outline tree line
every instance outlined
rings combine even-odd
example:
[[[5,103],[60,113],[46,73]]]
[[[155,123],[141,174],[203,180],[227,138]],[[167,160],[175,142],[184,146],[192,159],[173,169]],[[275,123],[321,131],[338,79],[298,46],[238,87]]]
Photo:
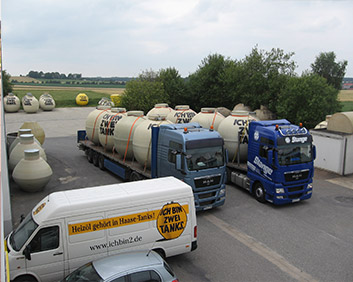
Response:
[[[80,79],[82,78],[82,74],[74,74],[70,73],[67,75],[63,73],[55,72],[48,72],[44,73],[43,71],[35,71],[31,70],[26,76],[37,79]]]
[[[310,128],[325,119],[326,115],[339,111],[341,107],[337,98],[348,61],[336,62],[336,56],[334,52],[320,53],[311,65],[311,70],[307,70],[300,76],[294,72],[298,64],[292,60],[294,53],[286,53],[282,50],[277,48],[270,51],[259,50],[257,46],[252,49],[251,53],[240,60],[232,60],[220,54],[212,54],[203,59],[197,70],[186,78],[182,78],[177,70],[173,67],[157,71],[149,70],[144,71],[134,80],[127,82],[121,101],[122,105],[130,110],[137,109],[147,112],[157,103],[167,103],[171,106],[186,104],[198,112],[203,107],[225,107],[231,110],[237,103],[243,103],[254,110],[263,105],[273,112],[277,118],[284,118],[294,123],[301,122]]]

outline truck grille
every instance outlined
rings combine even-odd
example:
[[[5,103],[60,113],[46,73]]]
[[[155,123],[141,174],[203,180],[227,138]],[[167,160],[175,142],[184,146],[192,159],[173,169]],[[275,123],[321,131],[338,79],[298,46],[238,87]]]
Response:
[[[288,195],[288,198],[292,199],[296,199],[301,197],[302,195],[302,193],[298,193],[300,194],[294,194]]]
[[[302,191],[303,190],[303,186],[298,186],[296,187],[290,187],[286,188],[288,189],[288,192],[293,192]]]
[[[197,178],[194,179],[196,189],[197,188],[202,188],[212,186],[219,184],[221,179],[221,175],[220,174],[218,175],[209,176]]]
[[[287,182],[291,182],[294,181],[303,180],[307,179],[309,175],[309,170],[301,170],[303,171],[299,171],[287,172],[284,174],[286,183]]]

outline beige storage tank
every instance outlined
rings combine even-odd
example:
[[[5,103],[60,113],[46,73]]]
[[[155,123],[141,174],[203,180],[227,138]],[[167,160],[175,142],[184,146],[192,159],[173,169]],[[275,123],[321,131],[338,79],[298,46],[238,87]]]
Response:
[[[22,99],[22,105],[25,112],[30,113],[35,113],[38,111],[39,107],[39,102],[35,96],[34,97],[32,93],[27,93]]]
[[[31,129],[23,128],[24,129],[19,129],[18,132],[17,136],[10,145],[9,147],[8,154],[10,154],[13,149],[20,141],[20,140],[19,136],[23,134],[32,134],[32,133]],[[41,146],[40,142],[34,137],[34,142],[35,142],[40,146]]]
[[[21,103],[19,98],[12,93],[9,93],[8,95],[4,97],[4,108],[6,112],[15,112],[19,111]]]
[[[20,160],[25,157],[24,156],[24,150],[34,149],[38,149],[40,153],[40,155],[45,161],[46,159],[46,155],[44,149],[35,142],[34,141],[34,135],[32,134],[23,134],[21,135],[20,136],[20,143],[19,143],[14,147],[9,156],[9,161],[8,166],[10,171],[12,171]]]
[[[172,112],[174,112],[175,111],[171,108],[169,106],[167,103],[157,103],[159,104],[155,104],[154,108],[149,111],[146,116],[147,116],[149,119],[150,115],[154,115],[153,116],[157,114],[164,117],[167,117],[168,114]]]
[[[191,109],[190,109],[189,105],[178,105],[175,107],[175,111],[171,112],[167,115],[166,119],[172,122],[173,123],[189,123],[191,120],[196,114],[196,112]]]
[[[114,136],[114,145],[115,149],[123,160],[131,160],[133,157],[133,146],[132,142],[135,130],[142,123],[146,120],[146,118],[143,111],[128,111],[127,116],[123,118],[115,125]]]
[[[15,182],[19,185],[21,189],[27,192],[36,192],[42,190],[46,186],[50,179],[53,173],[51,168],[45,160],[41,157],[38,149],[24,150],[24,158],[20,160],[14,169],[12,176]]]
[[[45,93],[41,95],[39,99],[39,105],[42,110],[46,111],[50,111],[54,109],[56,104],[54,99],[49,93]]]
[[[327,129],[328,121],[332,116],[333,115],[326,115],[326,119],[318,124],[316,125],[314,129]]]
[[[251,112],[251,108],[248,106],[246,106],[242,103],[238,103],[240,104],[235,105],[233,109],[233,111],[244,111]]]
[[[45,133],[42,127],[36,122],[24,122],[22,126],[20,128],[22,129],[27,128],[31,129],[31,132],[34,136],[40,143],[42,146],[45,140]]]
[[[217,106],[216,111],[221,114],[225,117],[227,117],[231,114],[231,110],[227,109],[229,108],[222,107],[218,107]]]
[[[134,158],[142,165],[146,168],[151,168],[151,135],[153,126],[159,126],[163,124],[172,124],[171,122],[162,117],[158,115],[150,115],[149,119],[142,122],[136,129],[134,133],[133,140],[133,150]]]
[[[240,135],[240,162],[244,162],[247,160],[248,138],[248,127],[250,122],[257,119],[251,115],[246,111],[233,111],[231,115],[224,119],[219,125],[218,130],[224,140],[224,145],[228,152],[229,162],[234,162],[237,160],[239,133]]]
[[[349,112],[341,112],[333,114],[331,118],[329,118],[327,126],[327,130],[338,132],[342,133],[353,134],[353,111]]]
[[[260,109],[255,110],[256,116],[259,120],[273,120],[275,119],[275,115],[265,106],[261,105],[260,108]]]
[[[201,108],[201,112],[196,115],[190,122],[198,122],[203,128],[210,129],[212,125],[214,130],[218,130],[218,127],[222,120],[224,120],[224,116],[217,112],[215,108]]]
[[[95,144],[98,145],[99,143],[99,121],[100,116],[108,112],[110,112],[111,106],[108,106],[98,105],[95,110],[89,113],[87,117],[85,126],[87,138]]]
[[[99,143],[103,146],[105,150],[112,150],[114,146],[114,132],[116,124],[125,116],[126,116],[126,109],[124,108],[112,108],[111,110],[105,113],[100,116],[98,121],[99,127],[99,133],[98,135],[99,139]]]

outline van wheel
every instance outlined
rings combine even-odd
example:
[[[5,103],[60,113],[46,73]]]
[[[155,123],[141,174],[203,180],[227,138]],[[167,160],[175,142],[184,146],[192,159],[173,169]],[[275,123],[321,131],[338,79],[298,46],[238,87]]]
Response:
[[[93,161],[93,151],[91,149],[87,149],[87,159],[89,163],[92,163]]]
[[[94,166],[98,167],[99,163],[99,156],[100,154],[96,152],[93,152],[92,159],[92,163],[93,161]]]
[[[105,159],[103,155],[99,155],[98,162],[98,166],[101,170],[105,170],[104,162],[104,158]]]
[[[253,193],[256,200],[262,203],[265,203],[266,201],[265,196],[265,192],[264,188],[262,184],[258,182],[258,183],[255,184],[253,189]]]
[[[14,281],[15,282],[37,282],[36,278],[33,278],[35,277],[28,275],[24,275],[26,276],[21,276],[16,278]]]
[[[143,179],[137,172],[133,171],[130,176],[130,181],[138,181]]]

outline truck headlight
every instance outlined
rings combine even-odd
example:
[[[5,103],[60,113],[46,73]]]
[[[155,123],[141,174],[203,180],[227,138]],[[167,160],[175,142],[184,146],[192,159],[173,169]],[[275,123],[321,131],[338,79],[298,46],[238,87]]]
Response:
[[[276,188],[276,192],[277,194],[284,193],[284,188]]]
[[[313,184],[311,183],[307,185],[307,189],[313,189]]]
[[[226,189],[221,189],[219,192],[219,197],[220,197],[224,196],[226,191],[224,190]]]

